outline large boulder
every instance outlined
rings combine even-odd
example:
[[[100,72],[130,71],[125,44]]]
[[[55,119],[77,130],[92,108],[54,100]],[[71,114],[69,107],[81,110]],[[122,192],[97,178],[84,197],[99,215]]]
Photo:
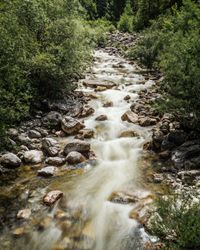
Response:
[[[53,111],[50,112],[44,117],[42,123],[43,121],[43,125],[44,125],[51,128],[59,127],[61,123],[62,117],[62,116],[59,112]]]
[[[61,125],[62,129],[65,133],[70,135],[78,133],[79,131],[85,127],[81,122],[76,119],[73,118],[69,116],[65,116],[62,120]]]
[[[44,160],[44,156],[42,151],[38,150],[29,150],[31,151],[26,151],[24,154],[24,161],[27,163],[37,164],[42,162]]]
[[[90,144],[88,142],[79,140],[75,140],[71,142],[66,145],[64,149],[64,154],[67,155],[71,152],[75,151],[81,153],[85,155],[86,152],[86,154],[89,153],[90,149]]]
[[[68,163],[73,165],[74,164],[78,164],[83,162],[87,160],[86,159],[82,154],[78,152],[73,151],[68,154],[66,159]]]
[[[8,154],[4,154],[0,159],[0,163],[4,166],[8,168],[15,168],[20,166],[21,165],[21,161],[15,154],[11,153],[6,153]]]
[[[46,138],[42,140],[42,147],[47,154],[52,157],[57,156],[60,150],[60,148],[59,143],[54,139],[50,138]]]
[[[200,168],[200,141],[198,140],[193,140],[195,141],[190,141],[183,144],[175,150],[172,153],[172,160],[175,166],[176,167],[180,169],[182,168],[187,169],[196,169]]]

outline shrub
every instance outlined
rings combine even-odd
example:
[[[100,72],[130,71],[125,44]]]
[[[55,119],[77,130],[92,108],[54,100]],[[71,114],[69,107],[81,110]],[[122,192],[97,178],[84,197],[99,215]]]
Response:
[[[152,233],[160,238],[166,245],[166,249],[183,250],[187,250],[191,249],[196,250],[200,248],[200,208],[199,204],[194,203],[193,199],[195,198],[190,195],[186,194],[180,195],[172,195],[167,198],[161,198],[157,201],[156,205],[157,209],[156,214],[153,218],[151,222],[151,229]]]
[[[129,1],[128,1],[124,10],[123,14],[122,14],[118,23],[118,26],[117,26],[120,31],[127,32],[132,32],[133,30],[133,25],[134,19],[133,14],[132,7]]]

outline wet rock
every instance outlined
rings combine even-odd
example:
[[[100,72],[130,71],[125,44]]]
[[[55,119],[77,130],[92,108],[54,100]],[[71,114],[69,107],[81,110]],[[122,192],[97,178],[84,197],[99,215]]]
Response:
[[[46,153],[50,156],[54,157],[54,156],[58,155],[59,151],[60,151],[60,147],[58,142],[54,139],[50,138],[46,138],[42,140],[42,147]]]
[[[103,87],[107,89],[114,88],[112,87],[116,86],[116,84],[111,82],[99,82],[95,80],[84,80],[83,85],[88,87],[95,88],[99,87]]]
[[[42,151],[38,150],[29,150],[31,151],[26,151],[23,156],[24,157],[24,161],[27,163],[31,163],[36,164],[40,163],[44,160],[44,156]]]
[[[148,117],[142,117],[138,119],[138,121],[140,125],[140,126],[145,127],[149,126],[156,125],[157,121],[156,119]]]
[[[129,101],[131,99],[130,95],[128,95],[124,97],[124,99],[125,101]]]
[[[138,200],[139,200],[137,196],[132,195],[121,192],[116,192],[112,193],[108,200],[114,203],[116,203],[125,204],[138,202]]]
[[[180,168],[192,169],[196,169],[200,167],[200,141],[198,140],[194,140],[196,141],[190,141],[185,143],[172,152],[172,162],[173,162],[175,167]]]
[[[90,139],[94,137],[94,131],[91,129],[82,129],[84,130],[80,130],[78,134],[78,135],[75,136],[76,139]]]
[[[108,117],[105,115],[101,115],[97,117],[94,119],[97,121],[103,121],[108,120]]]
[[[78,152],[73,151],[68,154],[66,159],[68,163],[74,165],[74,164],[78,164],[83,162],[87,160],[86,159],[82,154]]]
[[[167,139],[168,141],[172,143],[176,146],[180,146],[181,145],[185,142],[186,142],[187,138],[187,134],[183,131],[182,130],[178,130],[176,131],[172,131],[168,134]]]
[[[66,161],[66,159],[65,158],[57,157],[50,157],[46,159],[45,163],[51,165],[55,166],[59,166],[63,165]]]
[[[107,88],[102,86],[97,86],[95,90],[96,91],[102,92],[107,90]]]
[[[39,132],[35,130],[30,130],[28,134],[29,137],[32,138],[41,138],[42,137],[40,133],[41,132]]]
[[[11,153],[6,153],[8,154],[4,154],[0,159],[0,162],[2,166],[9,168],[16,168],[20,166],[21,165],[21,161],[15,154]]]
[[[92,107],[88,105],[84,105],[81,112],[78,117],[81,118],[82,118],[92,115],[95,111]]]
[[[136,137],[140,135],[136,134],[138,133],[133,130],[128,130],[126,131],[121,132],[120,137],[119,135],[120,138],[127,137]]]
[[[48,193],[43,197],[43,201],[46,205],[50,206],[52,205],[63,196],[63,192],[62,192],[58,190],[53,190],[55,191],[51,191]]]
[[[133,123],[137,123],[138,121],[138,115],[135,113],[131,111],[128,111],[121,117],[122,121],[125,121]]]
[[[75,151],[81,153],[88,153],[90,150],[90,144],[88,142],[79,140],[75,140],[71,142],[66,145],[64,149],[64,154],[67,155],[71,152]]]
[[[62,116],[59,112],[53,111],[50,112],[44,117],[42,121],[44,126],[50,127],[51,128],[60,127],[61,122],[62,118]]]
[[[103,103],[103,107],[113,107],[113,103],[114,102],[111,101],[107,102],[104,104]]]
[[[81,122],[76,119],[73,118],[69,116],[65,116],[62,121],[61,124],[62,129],[65,133],[70,135],[78,133],[79,131],[85,127]]]
[[[48,177],[54,176],[58,170],[58,168],[53,166],[49,166],[45,167],[38,171],[38,174],[39,176]]]
[[[31,214],[31,210],[29,209],[22,209],[24,210],[20,210],[17,214],[17,218],[20,219],[25,219],[26,220],[30,218]]]

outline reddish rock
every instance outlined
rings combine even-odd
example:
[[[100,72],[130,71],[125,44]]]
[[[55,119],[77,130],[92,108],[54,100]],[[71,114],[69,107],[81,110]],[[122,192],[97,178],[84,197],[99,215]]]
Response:
[[[63,196],[63,192],[62,192],[58,190],[53,190],[55,191],[51,191],[48,193],[43,197],[43,201],[46,205],[50,206],[52,205]]]

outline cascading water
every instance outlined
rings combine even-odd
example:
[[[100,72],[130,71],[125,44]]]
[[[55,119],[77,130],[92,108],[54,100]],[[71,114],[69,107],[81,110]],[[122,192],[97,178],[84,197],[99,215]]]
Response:
[[[98,163],[93,166],[89,164],[86,166],[85,171],[82,175],[78,176],[58,182],[52,183],[52,187],[63,191],[66,198],[52,210],[48,216],[52,218],[58,216],[58,212],[65,214],[61,218],[62,226],[52,219],[47,229],[42,232],[33,231],[26,241],[19,240],[16,245],[16,249],[46,250],[53,249],[81,249],[104,250],[131,250],[144,249],[144,243],[149,240],[149,236],[145,233],[144,229],[136,219],[130,218],[130,213],[135,209],[137,210],[138,204],[123,204],[116,202],[112,202],[110,197],[115,193],[119,192],[133,194],[140,198],[144,202],[149,199],[150,192],[144,189],[142,184],[141,171],[138,162],[142,154],[143,145],[151,136],[151,128],[143,128],[135,124],[122,121],[121,116],[130,109],[130,104],[123,98],[129,94],[132,104],[138,97],[137,92],[153,85],[154,81],[146,81],[141,74],[137,74],[135,66],[130,64],[125,60],[118,56],[112,55],[102,50],[97,50],[94,55],[95,60],[93,68],[84,81],[91,79],[101,82],[112,82],[116,84],[116,87],[102,91],[95,92],[98,98],[88,102],[95,109],[95,113],[84,120],[86,128],[95,130],[95,138],[90,140],[91,146],[96,155]],[[120,137],[121,132],[133,129],[139,135],[136,137]],[[79,90],[89,94],[94,92],[93,88],[83,87],[81,80]],[[107,115],[107,120],[98,122],[95,118],[101,115]],[[74,221],[71,225],[67,213],[72,211]],[[65,138],[60,141],[63,145],[71,138]],[[111,107],[104,107],[106,102],[112,102]]]

